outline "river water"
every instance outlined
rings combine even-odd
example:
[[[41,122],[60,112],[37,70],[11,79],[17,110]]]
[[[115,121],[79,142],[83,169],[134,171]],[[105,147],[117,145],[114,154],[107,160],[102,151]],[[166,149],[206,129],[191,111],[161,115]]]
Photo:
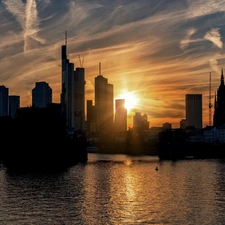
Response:
[[[159,161],[157,157],[148,156],[136,157],[132,157],[124,155],[112,155],[88,154],[88,163],[84,165],[80,164],[74,166],[65,171],[44,173],[30,173],[11,171],[3,167],[0,168],[0,225],[71,225],[76,224],[83,225],[116,225],[143,224],[166,225],[225,225],[225,160],[210,159],[204,160],[194,160],[194,159],[174,161]]]

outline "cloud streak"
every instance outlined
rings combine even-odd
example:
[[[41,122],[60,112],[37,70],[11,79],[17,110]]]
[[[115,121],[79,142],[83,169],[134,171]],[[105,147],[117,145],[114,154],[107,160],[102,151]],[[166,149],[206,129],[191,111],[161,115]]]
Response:
[[[21,1],[15,0],[3,0],[4,5],[5,4],[6,8],[11,14],[15,16],[16,19],[20,25],[23,30],[24,38],[24,47],[23,49],[25,54],[32,46],[32,41],[35,41],[42,44],[45,42],[44,39],[40,38],[37,33],[38,33],[39,29],[38,14],[37,9],[37,5],[35,0],[27,0],[25,4]]]

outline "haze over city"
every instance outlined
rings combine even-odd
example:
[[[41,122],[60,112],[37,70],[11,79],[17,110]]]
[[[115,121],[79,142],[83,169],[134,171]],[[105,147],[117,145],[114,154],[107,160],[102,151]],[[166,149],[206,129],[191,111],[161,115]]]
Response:
[[[107,78],[109,83],[114,84],[114,98],[125,98],[128,104],[128,96],[134,104],[129,106],[128,125],[136,111],[147,114],[151,126],[160,126],[166,122],[172,123],[173,128],[179,127],[180,120],[185,118],[185,94],[202,94],[203,104],[203,126],[207,125],[209,120],[209,74],[211,73],[212,104],[215,93],[220,83],[221,70],[224,66],[224,52],[223,48],[225,25],[225,0],[144,0],[136,1],[124,0],[104,1],[98,0],[94,1],[86,0],[1,0],[0,5],[1,32],[0,41],[0,84],[9,87],[9,95],[20,95],[21,107],[31,106],[32,89],[39,80],[48,82],[53,91],[53,102],[59,103],[61,90],[61,47],[65,42],[65,31],[67,31],[67,54],[71,62],[75,63],[75,67],[83,66],[85,70],[85,86],[86,100],[94,100],[94,79],[99,73],[99,62],[101,62],[101,75]]]

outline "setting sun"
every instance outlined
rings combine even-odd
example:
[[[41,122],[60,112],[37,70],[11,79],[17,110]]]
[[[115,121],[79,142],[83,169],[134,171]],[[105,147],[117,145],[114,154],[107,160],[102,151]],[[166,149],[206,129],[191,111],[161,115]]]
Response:
[[[128,112],[136,106],[138,102],[138,99],[133,92],[128,92],[120,96],[120,98],[125,99],[125,106],[124,104],[125,108],[129,111]]]

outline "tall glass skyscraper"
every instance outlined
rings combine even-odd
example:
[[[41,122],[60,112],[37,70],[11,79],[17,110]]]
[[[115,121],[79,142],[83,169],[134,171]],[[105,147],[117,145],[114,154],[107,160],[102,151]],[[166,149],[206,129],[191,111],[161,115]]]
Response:
[[[113,125],[113,121],[114,109],[113,104],[114,98],[114,94],[113,85],[108,83],[108,79],[104,77],[101,74],[101,69],[99,69],[99,74],[95,79],[95,103],[96,117],[97,131],[103,132],[107,132],[111,130]],[[99,68],[101,68],[101,66],[99,63]]]
[[[65,119],[67,123],[68,131],[79,130],[84,130],[85,122],[84,107],[85,109],[85,71],[83,67],[74,69],[74,63],[71,63],[67,57],[67,36],[65,40],[65,45],[62,46],[61,51],[62,80],[62,86],[60,98],[61,108],[62,114]]]

